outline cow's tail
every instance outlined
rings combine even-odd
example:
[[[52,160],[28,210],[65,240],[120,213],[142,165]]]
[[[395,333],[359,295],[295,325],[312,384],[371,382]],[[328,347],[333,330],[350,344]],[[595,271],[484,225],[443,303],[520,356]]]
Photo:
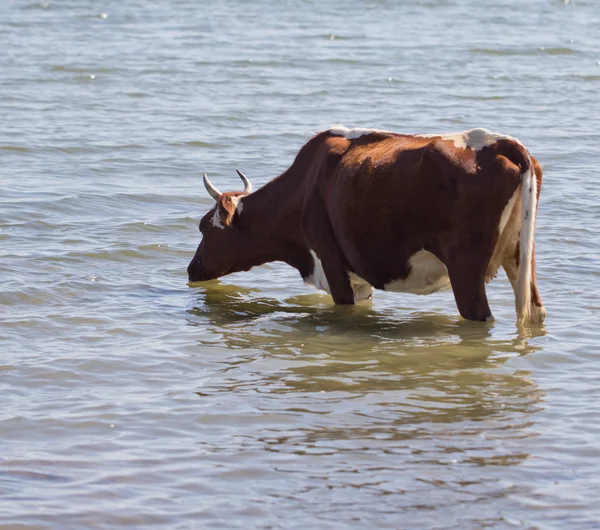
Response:
[[[532,272],[532,263],[534,244],[534,235],[537,205],[537,181],[534,168],[528,153],[524,148],[521,181],[521,192],[522,218],[519,248],[520,248],[518,273],[515,292],[516,301],[517,323],[521,325],[529,323],[531,319],[531,294]]]

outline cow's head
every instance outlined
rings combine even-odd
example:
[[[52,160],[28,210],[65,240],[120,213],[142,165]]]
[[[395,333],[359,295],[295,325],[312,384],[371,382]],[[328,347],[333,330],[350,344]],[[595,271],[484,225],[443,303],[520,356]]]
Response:
[[[242,198],[252,192],[252,186],[248,179],[239,171],[237,171],[245,186],[244,192],[229,192],[221,193],[213,186],[205,173],[204,178],[204,184],[208,192],[216,201],[215,206],[202,218],[199,227],[203,237],[193,259],[187,269],[190,282],[214,279],[231,273],[249,269],[254,265],[253,258],[256,246],[251,231],[242,225],[240,215],[243,209]]]

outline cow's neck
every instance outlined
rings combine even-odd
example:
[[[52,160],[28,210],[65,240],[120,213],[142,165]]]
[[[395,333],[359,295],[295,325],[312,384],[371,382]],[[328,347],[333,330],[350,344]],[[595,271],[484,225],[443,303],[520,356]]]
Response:
[[[271,257],[264,261],[283,261],[299,270],[303,277],[311,273],[313,262],[301,228],[302,185],[290,169],[245,198],[241,201],[242,209],[240,215],[242,224],[252,230],[265,244],[265,253]]]

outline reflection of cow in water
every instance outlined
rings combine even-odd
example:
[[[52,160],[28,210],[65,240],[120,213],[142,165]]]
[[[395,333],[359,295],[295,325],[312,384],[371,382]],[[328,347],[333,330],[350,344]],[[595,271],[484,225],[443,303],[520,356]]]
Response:
[[[191,294],[192,306],[185,315],[196,345],[189,346],[179,387],[196,389],[197,404],[184,394],[177,402],[194,421],[191,432],[202,431],[196,438],[201,452],[216,439],[220,449],[199,456],[208,465],[217,465],[227,481],[236,462],[248,466],[250,481],[256,478],[252,461],[259,462],[261,472],[273,477],[274,498],[281,499],[281,479],[290,485],[291,495],[305,496],[296,478],[314,474],[323,483],[307,493],[332,497],[331,486],[337,488],[341,509],[347,509],[348,496],[366,510],[374,495],[388,504],[391,514],[401,513],[397,527],[406,527],[405,516],[425,517],[414,523],[417,527],[439,509],[439,494],[452,495],[456,506],[506,498],[506,484],[497,479],[504,466],[510,473],[530,457],[531,448],[539,434],[539,417],[545,395],[524,363],[514,357],[540,350],[539,342],[515,337],[509,326],[483,326],[442,314],[416,311],[409,313],[367,304],[335,306],[314,294],[269,297],[263,289],[252,289],[217,281],[208,283]],[[521,333],[543,334],[544,329],[524,328]],[[418,507],[398,510],[399,505],[417,502]],[[397,488],[392,477],[402,476]]]
[[[471,320],[492,320],[484,286],[503,266],[514,288],[519,324],[542,323],[546,314],[536,285],[533,235],[542,174],[540,165],[518,140],[479,129],[453,135],[411,136],[380,131],[339,127],[318,134],[301,149],[290,169],[254,193],[248,180],[240,174],[247,188],[242,192],[220,193],[205,176],[205,186],[217,204],[199,223],[204,236],[188,269],[190,281],[209,280],[271,261],[283,261],[298,269],[305,281],[329,292],[337,304],[351,304],[370,297],[374,289],[424,294],[452,288],[460,314]]]

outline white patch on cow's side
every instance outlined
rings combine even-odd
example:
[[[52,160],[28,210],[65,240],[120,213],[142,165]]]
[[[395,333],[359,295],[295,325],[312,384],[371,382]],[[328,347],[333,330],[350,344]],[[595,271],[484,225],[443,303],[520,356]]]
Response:
[[[218,206],[215,208],[215,212],[213,216],[211,221],[213,227],[218,227],[216,228],[224,229],[225,227],[222,222],[221,220],[219,207]]]
[[[322,263],[315,252],[311,248],[310,252],[313,258],[314,262],[314,266],[312,274],[305,278],[304,277],[304,282],[328,293],[330,293],[328,282],[323,269]]]
[[[470,148],[479,151],[484,148],[492,145],[499,140],[510,140],[515,141],[520,144],[518,140],[510,136],[494,133],[483,128],[476,128],[464,132],[443,134],[420,134],[414,136],[428,138],[439,137],[444,140],[452,141],[457,148]]]
[[[354,292],[355,302],[371,299],[374,290],[373,286],[363,279],[354,273],[349,273],[349,277],[351,286]]]
[[[410,272],[407,278],[394,280],[384,285],[384,290],[391,291],[425,295],[439,291],[451,289],[451,285],[446,266],[432,253],[421,249],[409,258]]]
[[[342,136],[349,140],[358,138],[364,135],[375,133],[391,134],[387,131],[369,128],[356,128],[350,129],[342,125],[334,125],[330,130],[330,134],[337,136]]]

